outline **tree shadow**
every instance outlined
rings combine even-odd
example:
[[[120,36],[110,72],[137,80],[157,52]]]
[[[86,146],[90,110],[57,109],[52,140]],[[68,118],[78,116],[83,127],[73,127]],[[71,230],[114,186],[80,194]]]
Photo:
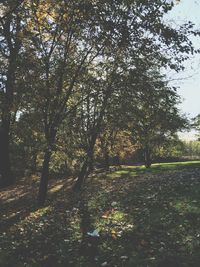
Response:
[[[191,169],[179,170],[168,173],[168,172],[160,174],[148,176],[136,179],[136,183],[126,183],[126,179],[130,181],[132,177],[127,178],[128,173],[122,173],[121,177],[114,180],[112,185],[108,184],[110,190],[105,187],[98,191],[99,196],[96,204],[104,209],[110,208],[112,199],[117,203],[118,213],[126,215],[126,223],[119,220],[118,224],[122,224],[120,231],[120,235],[109,241],[105,241],[107,247],[111,247],[112,251],[101,250],[99,253],[104,254],[105,260],[109,262],[110,266],[117,263],[116,259],[110,261],[110,254],[118,255],[119,266],[197,266],[200,258],[198,251],[199,246],[200,220],[200,190],[199,169]],[[134,225],[133,229],[127,229],[125,225]],[[122,260],[126,256],[128,259],[124,263],[120,258],[120,254]],[[98,187],[98,182],[96,181],[95,187]],[[110,227],[116,228],[114,224]],[[104,205],[107,201],[108,205]]]
[[[17,184],[6,189],[0,191],[1,203],[1,209],[0,214],[1,218],[1,222],[0,231],[8,231],[10,227],[22,221],[28,217],[32,213],[40,209],[37,204],[37,196],[39,185],[38,180],[30,182],[30,179],[23,179]],[[60,193],[61,195],[63,190],[69,190],[72,183],[71,179],[65,180],[62,179],[58,180],[50,180],[48,196],[45,207],[49,205],[54,201],[52,200],[57,198]]]
[[[86,196],[83,190],[79,195],[79,204],[80,224],[80,228],[82,235],[80,249],[80,256],[82,256],[87,263],[87,267],[92,266],[90,267],[96,266],[96,262],[99,255],[99,251],[98,247],[100,242],[99,234],[97,230],[95,229],[94,224],[94,219],[90,211],[88,205],[89,201]]]
[[[112,180],[103,178],[103,183],[101,179],[88,180],[82,192],[76,194],[68,188],[68,182],[62,188],[59,183],[52,183],[52,194],[47,202],[48,206],[35,212],[24,221],[16,230],[11,232],[3,239],[4,249],[9,252],[10,265],[1,265],[12,267],[20,266],[21,263],[26,263],[30,266],[47,267],[84,266],[100,266],[104,263],[109,267],[118,266],[128,267],[137,266],[156,266],[160,267],[167,266],[197,266],[200,259],[198,251],[199,247],[198,238],[200,231],[200,190],[199,171],[185,170],[166,173],[161,175],[140,176],[135,179],[127,175]],[[93,232],[96,228],[100,231],[100,236],[96,237],[88,234]]]

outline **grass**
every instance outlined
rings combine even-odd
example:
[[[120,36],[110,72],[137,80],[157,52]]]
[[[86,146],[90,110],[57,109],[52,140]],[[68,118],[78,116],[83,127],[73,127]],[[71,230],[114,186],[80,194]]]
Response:
[[[160,172],[162,171],[183,169],[187,168],[194,168],[200,166],[200,161],[188,161],[186,162],[181,162],[163,163],[156,163],[151,165],[151,168],[146,168],[144,165],[140,166],[122,166],[121,170],[116,171],[111,173],[109,176],[109,177],[113,177],[115,178],[120,177],[123,175],[137,176],[143,174],[148,174]]]
[[[124,167],[111,173],[101,174],[88,180],[83,191],[79,194],[74,194],[66,181],[56,181],[51,183],[49,197],[46,207],[37,210],[33,201],[37,187],[37,182],[30,187],[30,182],[22,188],[21,183],[15,188],[11,188],[1,194],[3,201],[3,208],[0,215],[4,218],[0,240],[0,267],[55,267],[74,266],[93,267],[98,266],[145,267],[149,266],[168,267],[198,267],[200,260],[200,162],[182,162],[184,163],[154,164],[148,171],[143,167]],[[25,212],[11,220],[11,215],[19,212],[23,208]],[[91,237],[88,232],[92,233],[95,229],[99,232],[99,237]],[[22,196],[16,195],[16,200],[13,200],[14,195],[18,190]]]

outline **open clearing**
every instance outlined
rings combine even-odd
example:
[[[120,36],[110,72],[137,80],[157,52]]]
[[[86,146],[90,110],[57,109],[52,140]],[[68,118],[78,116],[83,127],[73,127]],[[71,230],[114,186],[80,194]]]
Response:
[[[18,182],[17,186],[0,191],[1,205],[0,267],[18,267],[27,266],[32,267],[81,266],[85,267],[94,266],[124,266],[137,267],[158,266],[162,267],[199,266],[200,258],[200,162],[183,162],[185,163],[154,164],[151,169],[147,170],[143,167],[130,167],[124,166],[117,170],[107,173],[94,174],[90,177],[81,193],[74,193],[71,189],[72,180],[51,180],[48,199],[45,207],[38,210],[34,201],[38,187],[38,178],[30,177]]]

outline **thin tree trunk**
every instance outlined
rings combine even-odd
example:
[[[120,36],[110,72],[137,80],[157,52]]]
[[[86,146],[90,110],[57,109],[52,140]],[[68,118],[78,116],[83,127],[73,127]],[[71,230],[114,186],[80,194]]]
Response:
[[[93,138],[87,153],[85,162],[83,164],[80,172],[78,176],[78,178],[75,184],[73,189],[76,191],[80,191],[83,185],[84,181],[88,176],[92,170],[93,168],[94,152],[94,148],[96,141],[96,136],[93,137],[95,138]]]
[[[104,152],[104,166],[105,170],[107,170],[108,172],[110,164],[109,157],[108,149],[106,148]]]
[[[38,197],[38,204],[39,206],[43,206],[45,202],[47,193],[49,177],[49,165],[52,152],[50,150],[46,150],[44,157],[43,165],[42,170],[42,172],[40,182]]]
[[[93,166],[94,148],[99,132],[105,111],[106,105],[107,105],[111,90],[108,90],[106,93],[104,101],[102,105],[102,109],[100,113],[98,120],[97,118],[97,123],[94,129],[94,131],[90,141],[89,146],[87,153],[86,159],[84,163],[78,176],[78,178],[73,188],[76,191],[80,190],[85,180],[89,174]]]
[[[77,180],[74,185],[73,190],[76,191],[80,191],[83,185],[86,175],[88,167],[88,162],[86,159],[82,166],[81,171],[79,173]]]
[[[118,153],[115,157],[115,164],[118,166],[120,166],[120,157]]]
[[[89,151],[88,156],[88,176],[89,174],[89,173],[93,171],[94,169],[94,146],[93,144]]]
[[[32,161],[31,159],[32,163],[31,170],[33,174],[35,174],[37,170],[37,151],[33,151],[32,154],[33,152]]]
[[[144,151],[145,161],[145,166],[146,168],[150,168],[151,166],[151,159],[150,150],[148,146],[146,146]]]

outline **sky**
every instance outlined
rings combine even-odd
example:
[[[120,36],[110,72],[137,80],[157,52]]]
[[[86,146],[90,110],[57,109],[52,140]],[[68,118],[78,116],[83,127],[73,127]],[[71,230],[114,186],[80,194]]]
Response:
[[[191,59],[185,62],[185,70],[181,73],[175,74],[173,78],[175,79],[174,84],[179,87],[178,90],[179,95],[181,96],[182,102],[180,105],[180,109],[182,113],[186,114],[188,117],[192,118],[200,114],[200,55],[194,55]],[[191,21],[196,24],[196,28],[200,30],[200,0],[180,0],[175,6],[168,16],[168,19],[177,24],[183,23],[187,21]],[[181,134],[180,137],[187,140],[191,140],[195,139],[195,131],[185,133]],[[193,40],[196,48],[200,48],[200,39],[194,38]]]

